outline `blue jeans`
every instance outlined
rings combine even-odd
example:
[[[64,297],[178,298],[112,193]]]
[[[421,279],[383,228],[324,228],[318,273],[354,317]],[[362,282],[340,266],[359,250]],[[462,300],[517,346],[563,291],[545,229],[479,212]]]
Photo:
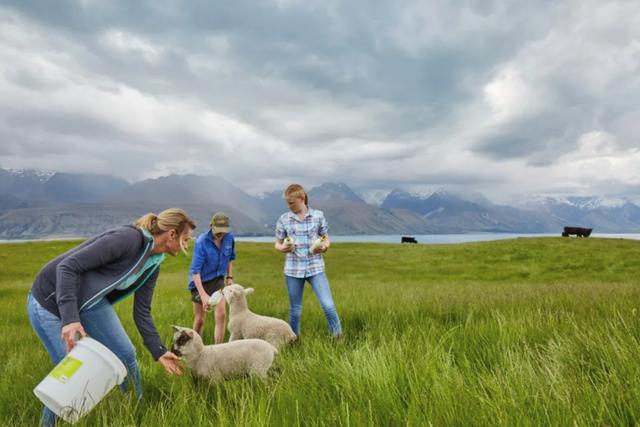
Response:
[[[120,386],[123,391],[127,391],[130,387],[129,381],[133,386],[137,398],[141,399],[142,395],[139,370],[136,359],[136,351],[111,305],[107,300],[103,299],[96,305],[80,313],[80,322],[87,334],[109,348],[124,364],[128,373],[127,380]],[[66,356],[66,347],[61,338],[62,322],[59,318],[42,307],[29,292],[27,300],[29,318],[32,326],[56,366]],[[57,418],[53,412],[45,407],[41,424],[45,426],[54,426]]]
[[[289,323],[295,334],[299,336],[300,324],[300,320],[302,309],[302,301],[305,281],[309,282],[319,301],[328,323],[328,328],[332,336],[339,336],[343,333],[340,322],[332,296],[328,280],[325,273],[323,272],[313,276],[302,278],[298,278],[285,275],[285,279],[289,297],[290,309]]]

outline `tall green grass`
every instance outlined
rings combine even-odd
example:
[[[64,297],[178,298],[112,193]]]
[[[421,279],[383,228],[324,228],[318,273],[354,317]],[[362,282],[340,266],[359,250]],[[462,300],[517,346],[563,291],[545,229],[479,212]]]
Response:
[[[345,332],[344,340],[334,341],[328,335],[325,319],[310,288],[305,293],[301,342],[280,352],[275,373],[267,380],[245,379],[213,385],[184,376],[170,378],[146,352],[133,324],[130,299],[116,308],[138,351],[145,396],[140,403],[114,390],[79,426],[252,425],[336,425],[347,426],[374,425],[632,425],[640,423],[640,242],[608,239],[529,238],[516,240],[452,245],[334,244],[326,257],[327,271]],[[0,425],[36,425],[42,407],[31,391],[53,366],[27,320],[25,301],[33,276],[46,261],[72,246],[74,242],[44,242],[0,246],[0,297],[2,301],[0,351]],[[236,281],[257,290],[250,298],[250,307],[257,312],[286,319],[288,307],[282,272],[282,257],[269,244],[237,243]],[[169,344],[172,324],[192,325],[192,311],[186,286],[188,258],[181,256],[165,261],[155,295],[153,313],[162,338]],[[207,343],[213,339],[211,319],[203,332]]]

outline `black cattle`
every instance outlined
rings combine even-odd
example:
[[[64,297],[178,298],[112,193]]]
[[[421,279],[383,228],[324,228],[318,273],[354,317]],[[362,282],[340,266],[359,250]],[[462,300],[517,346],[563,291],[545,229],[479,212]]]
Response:
[[[593,228],[572,227],[566,226],[565,226],[563,230],[562,236],[564,237],[568,237],[571,235],[575,235],[578,237],[589,237],[593,229]]]
[[[412,236],[401,236],[401,243],[412,243],[416,244],[418,243],[416,239]]]

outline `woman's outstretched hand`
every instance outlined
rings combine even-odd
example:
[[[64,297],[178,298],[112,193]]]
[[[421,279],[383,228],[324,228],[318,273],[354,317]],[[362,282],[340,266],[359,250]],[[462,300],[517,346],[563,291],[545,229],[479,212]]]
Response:
[[[67,353],[75,346],[76,342],[76,335],[78,334],[82,337],[86,337],[86,333],[83,328],[80,322],[73,322],[63,326],[61,333],[61,338],[65,344]]]
[[[161,364],[167,373],[172,374],[179,375],[183,374],[180,368],[180,359],[173,353],[167,350],[158,360]]]

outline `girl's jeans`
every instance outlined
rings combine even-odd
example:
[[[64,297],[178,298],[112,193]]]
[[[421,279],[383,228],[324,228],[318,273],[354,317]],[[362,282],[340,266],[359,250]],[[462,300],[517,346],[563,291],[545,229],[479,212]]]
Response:
[[[342,331],[340,322],[332,296],[328,280],[325,273],[323,272],[313,276],[302,278],[298,278],[285,275],[286,286],[288,290],[290,306],[290,312],[289,323],[295,334],[299,336],[300,324],[300,320],[302,309],[302,301],[305,281],[309,282],[319,301],[328,323],[328,327],[331,334],[336,337],[341,335]]]
[[[142,398],[142,391],[138,366],[136,360],[136,351],[111,305],[107,300],[103,299],[96,305],[80,313],[80,322],[87,334],[109,348],[123,363],[127,367],[128,379],[120,386],[123,391],[127,391],[131,383],[138,399]],[[29,318],[32,326],[39,337],[56,366],[66,355],[66,347],[61,338],[62,323],[60,319],[42,307],[29,292],[27,300]],[[57,418],[53,412],[45,407],[41,423],[45,426],[53,426]]]

